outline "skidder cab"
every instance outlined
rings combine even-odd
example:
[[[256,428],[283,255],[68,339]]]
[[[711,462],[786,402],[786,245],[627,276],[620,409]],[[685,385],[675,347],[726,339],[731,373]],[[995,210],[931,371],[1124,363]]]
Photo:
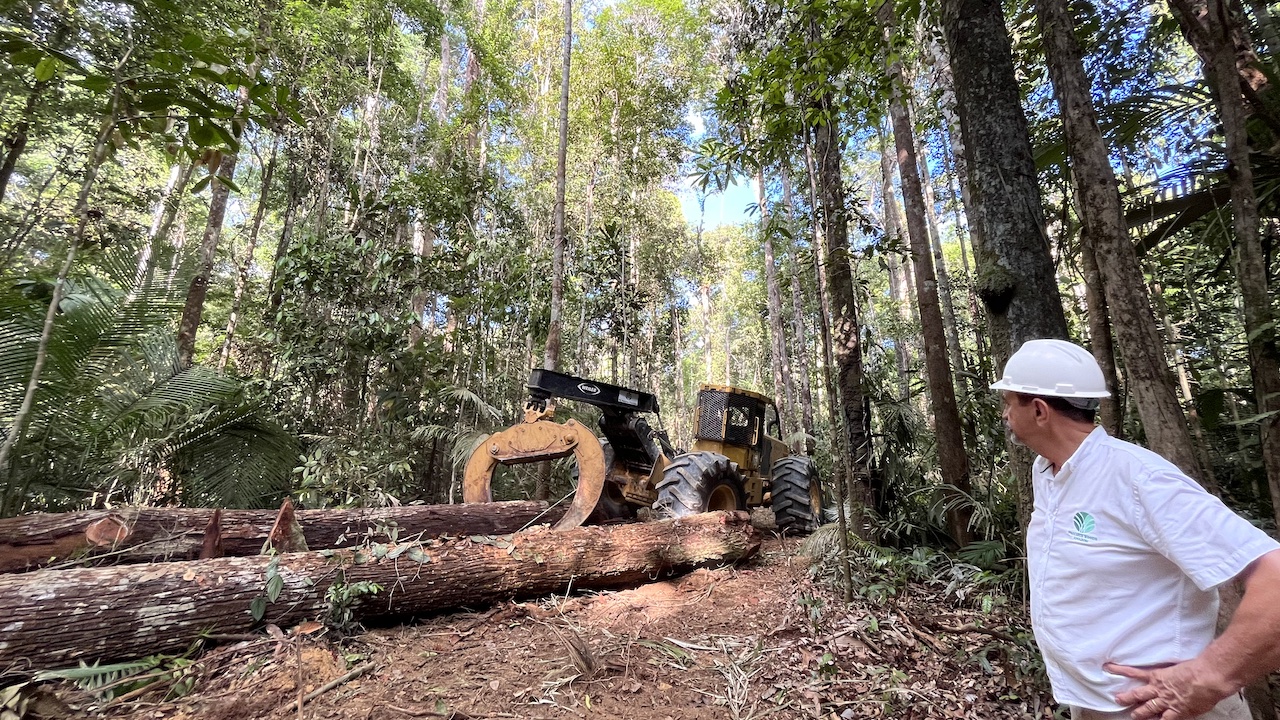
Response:
[[[633,519],[639,507],[650,507],[661,517],[677,517],[715,510],[740,510],[768,504],[773,508],[779,531],[811,532],[820,523],[821,491],[815,466],[809,458],[791,455],[780,439],[781,427],[775,404],[765,396],[730,386],[702,385],[694,418],[695,444],[687,453],[672,446],[665,432],[653,429],[643,415],[660,413],[657,400],[652,394],[536,368],[526,384],[530,392],[523,421],[484,440],[469,459],[464,476],[464,502],[490,502],[491,482],[497,466],[552,460],[575,455],[577,487],[570,509],[555,527],[563,528]],[[599,436],[573,419],[561,424],[554,421],[556,397],[600,407]]]

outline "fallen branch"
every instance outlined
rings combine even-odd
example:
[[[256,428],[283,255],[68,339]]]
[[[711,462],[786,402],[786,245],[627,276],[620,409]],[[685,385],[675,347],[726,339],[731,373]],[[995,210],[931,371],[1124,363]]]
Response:
[[[1013,644],[1021,644],[1017,638],[1005,632],[999,630],[980,627],[974,624],[968,624],[961,626],[947,626],[936,623],[925,623],[926,627],[936,631],[954,634],[976,633],[985,635]]]

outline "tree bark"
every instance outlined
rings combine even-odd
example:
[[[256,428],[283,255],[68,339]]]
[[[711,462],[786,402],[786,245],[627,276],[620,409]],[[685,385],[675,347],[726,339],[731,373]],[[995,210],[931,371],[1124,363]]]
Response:
[[[781,292],[777,275],[777,269],[770,214],[768,208],[763,168],[758,168],[756,172],[757,194],[765,268],[768,321],[771,344],[771,368],[775,400],[783,427],[780,431],[784,439],[788,434],[787,429],[795,426],[792,414],[792,387],[782,309]]]
[[[635,585],[699,567],[734,562],[754,555],[761,541],[745,513],[711,513],[677,520],[557,531],[537,529],[507,537],[479,536],[462,539],[366,546],[355,550],[294,553],[273,557],[227,558],[180,563],[45,571],[0,577],[0,613],[6,628],[0,643],[0,666],[31,670],[98,661],[105,662],[184,649],[204,634],[246,632],[266,623],[286,625],[347,609],[359,620],[415,615],[451,607],[495,602],[514,597]],[[325,600],[331,587],[353,588],[364,582],[377,583],[383,592],[354,598],[345,608]],[[284,580],[277,598],[267,604],[262,623],[253,620],[249,604],[265,594],[270,573]]]
[[[0,203],[2,203],[9,183],[15,170],[17,161],[24,151],[28,141],[31,125],[35,117],[35,113],[45,89],[50,86],[50,81],[36,81],[29,93],[20,118],[6,137],[0,142],[7,150],[0,166]]]
[[[871,477],[871,444],[865,409],[863,383],[864,377],[858,304],[852,274],[851,253],[848,241],[848,224],[841,164],[841,148],[833,115],[829,120],[814,127],[816,160],[826,239],[826,277],[832,308],[832,342],[835,358],[836,382],[844,423],[844,429],[850,460],[850,481],[856,488],[856,501],[861,505],[874,505],[878,500]]]
[[[949,53],[969,191],[969,226],[973,242],[977,293],[987,312],[994,366],[998,374],[1011,354],[1027,340],[1039,338],[1067,338],[1067,328],[1048,240],[1029,134],[1012,60],[1011,45],[999,0],[942,0],[944,34]],[[1030,451],[1010,446],[1010,472],[1018,484],[1019,518],[1025,527],[1031,511]]]
[[[834,366],[830,320],[832,316],[830,296],[827,286],[825,267],[827,260],[825,224],[822,219],[818,175],[809,136],[805,136],[805,158],[810,190],[810,203],[813,210],[813,268],[819,295],[819,324],[823,356],[822,373],[831,438],[832,451],[835,456],[835,482],[837,493],[837,524],[840,550],[840,575],[844,600],[849,603],[853,596],[853,578],[849,549],[849,520],[846,513],[852,469],[851,456],[847,449],[847,437],[837,410],[839,399],[833,375]]]
[[[255,252],[259,235],[265,215],[277,160],[278,137],[273,142],[270,157],[262,177],[258,204],[252,222],[243,264],[239,267],[227,324],[217,366],[219,371],[223,371],[229,359],[233,339],[238,323],[241,305],[249,280],[249,274],[253,264]]]
[[[180,367],[189,367],[192,363],[195,351],[196,335],[201,319],[211,277],[218,243],[220,238],[231,188],[215,178],[211,182],[211,198],[206,226],[198,252],[198,273],[191,281],[180,322],[177,342]],[[228,153],[223,158],[216,172],[217,176],[230,179],[236,167],[236,153]]]
[[[274,510],[222,510],[187,508],[120,508],[66,513],[40,513],[0,519],[0,573],[28,571],[82,557],[94,557],[94,565],[106,562],[127,563],[197,558],[207,538],[215,512],[219,513],[216,535],[225,556],[238,556],[259,554],[278,515]],[[371,536],[395,534],[401,537],[514,533],[530,522],[555,523],[564,511],[539,502],[516,501],[474,504],[409,506],[376,508],[299,510],[294,515],[303,531],[307,547],[314,550],[356,545]]]
[[[1245,35],[1223,0],[1209,0],[1206,7],[1188,0],[1171,0],[1170,4],[1203,63],[1206,77],[1214,91],[1224,132],[1235,236],[1233,259],[1240,287],[1251,371],[1258,411],[1262,456],[1267,473],[1275,519],[1280,520],[1280,350],[1274,325],[1275,317],[1269,293],[1267,264],[1258,231],[1259,219],[1246,122],[1248,115],[1238,80],[1237,57],[1238,38]]]
[[[559,133],[557,153],[556,190],[554,217],[550,315],[543,362],[544,369],[559,370],[563,316],[563,291],[564,283],[566,170],[567,160],[569,90],[572,42],[572,0],[563,0],[563,17],[564,31],[559,113]],[[550,463],[540,463],[535,482],[534,499],[545,500],[550,497]]]
[[[1081,236],[1094,252],[1108,306],[1126,309],[1112,317],[1112,325],[1124,364],[1129,387],[1137,405],[1150,448],[1202,482],[1204,478],[1168,366],[1143,275],[1125,225],[1117,181],[1109,160],[1109,150],[1100,130],[1082,60],[1082,53],[1065,0],[1037,0],[1036,4],[1050,75],[1064,124],[1073,189],[1084,230]]]
[[[993,321],[1003,325],[1008,336],[1004,356],[1031,338],[1066,338],[1067,330],[1048,240],[1028,131],[1013,67],[1010,42],[999,2],[992,0],[947,0],[943,1],[944,29],[951,60],[971,203],[969,221],[974,240],[978,293]]]
[[[968,545],[972,538],[969,526],[972,514],[969,460],[964,447],[963,432],[948,355],[948,344],[938,294],[938,283],[935,271],[913,129],[908,115],[901,61],[893,60],[886,69],[892,89],[889,109],[892,123],[916,284],[917,302],[921,318],[926,371],[934,420],[936,445],[943,482],[948,529],[958,548]],[[886,48],[891,48],[896,25],[892,3],[884,3],[878,13],[884,32]]]
[[[801,426],[805,436],[802,446],[804,453],[811,456],[815,448],[815,436],[813,403],[808,356],[809,348],[806,337],[804,305],[800,282],[800,271],[795,243],[801,235],[797,224],[789,172],[785,161],[781,166],[781,178],[784,202],[788,213],[788,223],[793,241],[790,268],[791,279],[790,288],[792,299],[792,322],[795,354],[798,366],[797,373],[800,383],[799,392],[801,407]]]
[[[1113,393],[1111,397],[1102,399],[1098,415],[1100,423],[1112,437],[1123,438],[1123,421],[1122,405],[1117,401],[1122,395],[1117,375],[1109,309],[1102,285],[1102,277],[1090,244],[1082,240],[1081,247],[1082,273],[1084,277],[1091,352],[1102,370],[1107,386]]]
[[[901,275],[901,263],[899,259],[898,244],[902,239],[898,207],[893,189],[893,161],[888,144],[880,125],[876,125],[880,148],[880,158],[883,216],[883,223],[889,247],[885,248],[885,255],[888,267],[890,298],[896,304],[899,316],[904,323],[910,323],[913,317],[910,297],[906,291]],[[910,398],[911,393],[910,384],[911,351],[907,339],[900,330],[895,330],[892,335],[900,390],[903,398]]]

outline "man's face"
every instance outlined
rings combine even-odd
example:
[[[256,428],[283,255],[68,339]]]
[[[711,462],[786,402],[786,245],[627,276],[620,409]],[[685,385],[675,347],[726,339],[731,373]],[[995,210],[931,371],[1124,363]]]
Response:
[[[1002,417],[1005,428],[1007,439],[1014,444],[1026,447],[1026,443],[1019,433],[1024,433],[1031,428],[1030,423],[1034,421],[1032,404],[1023,402],[1021,397],[1017,394],[1009,391],[1002,391],[1003,408]]]

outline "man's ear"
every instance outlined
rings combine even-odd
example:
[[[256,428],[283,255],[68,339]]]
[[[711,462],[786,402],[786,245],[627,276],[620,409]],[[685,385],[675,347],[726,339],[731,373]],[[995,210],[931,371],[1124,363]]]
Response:
[[[1048,420],[1050,414],[1048,405],[1045,401],[1037,397],[1033,402],[1037,422],[1043,422]]]

